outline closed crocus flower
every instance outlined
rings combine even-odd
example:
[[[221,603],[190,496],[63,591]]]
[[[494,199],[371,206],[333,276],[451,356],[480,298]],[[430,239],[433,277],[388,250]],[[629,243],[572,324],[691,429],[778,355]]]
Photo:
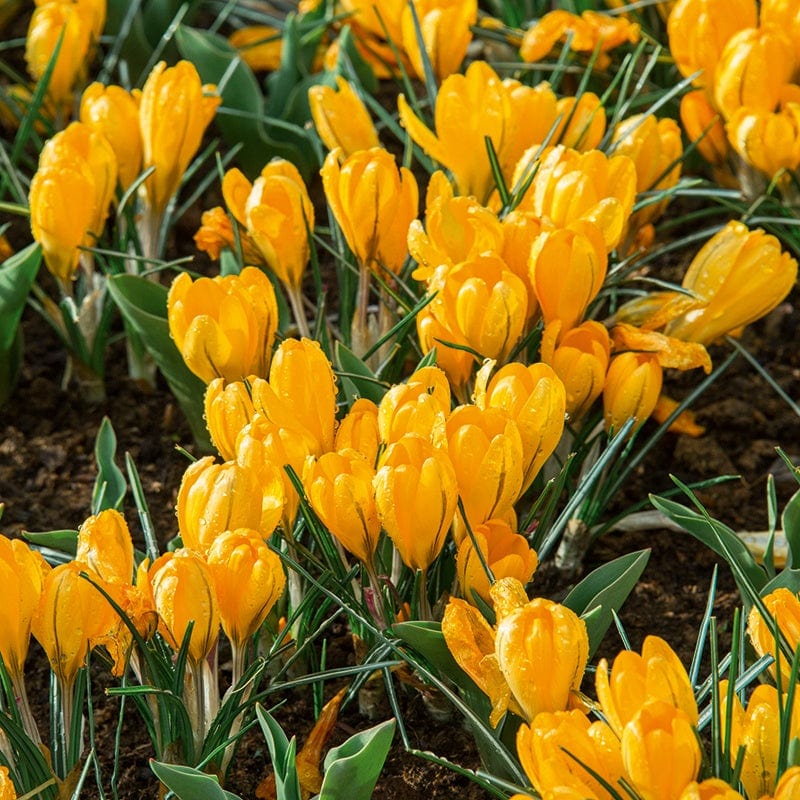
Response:
[[[686,94],[681,98],[680,109],[680,118],[687,136],[691,142],[695,143],[702,156],[712,165],[719,166],[724,164],[728,154],[729,148],[724,125],[719,113],[710,103],[706,92],[702,90],[694,90]]]
[[[106,600],[89,581],[81,577],[81,573],[89,571],[85,565],[73,561],[56,567],[45,575],[37,609],[32,619],[31,631],[46,653],[52,670],[64,690],[71,690],[79,669],[83,666],[92,640],[105,634],[113,625],[116,614]]]
[[[107,509],[85,520],[79,529],[75,560],[88,566],[105,582],[130,584],[133,578],[134,562],[133,544],[127,523],[121,513],[114,509]]]
[[[687,786],[681,793],[678,800],[744,800],[744,797],[723,780],[718,778],[709,778],[699,783],[694,781]]]
[[[762,111],[772,111],[776,108],[785,85],[791,81],[796,67],[793,44],[785,32],[770,25],[738,31],[728,40],[715,70],[713,95],[717,107],[728,120],[738,108],[745,107]]]
[[[507,77],[503,82],[503,87],[511,106],[511,111],[503,136],[503,159],[501,163],[503,176],[511,176],[518,161],[526,150],[534,144],[541,144],[549,139],[551,130],[557,122],[558,113],[558,98],[548,82],[544,81],[532,87]],[[562,129],[566,123],[566,118],[559,125]]]
[[[378,405],[366,398],[358,398],[337,427],[334,444],[334,450],[352,449],[361,453],[369,464],[374,465],[377,457],[380,441],[378,422]]]
[[[612,358],[606,377],[603,393],[603,400],[606,430],[617,432],[630,417],[636,419],[635,428],[639,427],[649,418],[658,400],[663,380],[663,370],[654,354],[629,352],[618,354]]]
[[[146,181],[144,185],[148,205],[153,215],[160,216],[175,193],[185,172],[199,147],[206,128],[212,120],[221,101],[219,97],[211,94],[215,87],[203,86],[197,71],[192,63],[184,60],[168,68],[165,62],[159,62],[152,70],[143,88],[140,109],[140,125],[143,147],[143,169],[154,167],[154,172]]]
[[[436,448],[427,440],[416,434],[407,434],[389,447],[381,459],[374,481],[376,502],[381,523],[392,540],[404,563],[413,570],[426,570],[441,551],[456,509],[458,491],[455,470],[446,452]]]
[[[555,129],[551,141],[581,152],[585,152],[597,148],[604,136],[606,129],[606,113],[601,99],[592,92],[583,92],[579,97],[565,97],[558,100],[556,110],[561,120]]]
[[[575,613],[566,607],[543,598],[536,598],[501,618],[499,613],[495,644],[495,653],[501,671],[522,711],[526,720],[531,721],[542,712],[562,711],[579,705],[573,693],[579,689],[588,658],[589,643],[585,624]]]
[[[526,366],[515,362],[501,367],[490,380],[481,403],[489,407],[503,408],[517,424],[523,444],[523,481],[521,493],[527,489],[555,449],[563,434],[566,397],[564,386],[551,367],[546,364],[538,363]]]
[[[629,650],[622,651],[615,659],[610,673],[607,660],[602,658],[596,672],[596,691],[605,718],[618,736],[622,735],[623,729],[647,700],[657,699],[673,704],[685,712],[691,724],[697,725],[698,711],[692,687],[685,669],[674,652],[664,640],[656,636],[647,636],[644,642],[641,655]]]
[[[254,183],[244,206],[245,221],[248,234],[260,251],[267,265],[286,287],[292,290],[298,290],[310,256],[309,234],[314,228],[314,210],[304,182],[297,168],[290,162],[283,159],[275,159],[264,167]]]
[[[463,405],[453,411],[446,423],[447,448],[456,472],[458,491],[465,510],[467,521],[471,526],[478,525],[493,517],[500,516],[510,510],[521,492],[523,477],[523,447],[519,429],[509,413],[504,408],[492,407],[482,409],[475,405]]]
[[[795,171],[800,165],[800,102],[786,102],[776,112],[756,110],[748,107],[738,109],[732,116],[725,127],[732,147],[746,163],[771,178],[781,170]],[[788,182],[791,177],[787,175],[784,179]]]
[[[408,253],[406,239],[408,227],[417,214],[418,204],[418,188],[414,175],[404,167],[398,168],[392,155],[381,147],[355,152],[340,164],[341,151],[333,150],[326,159],[321,171],[325,196],[350,248],[362,266],[380,272],[385,270],[395,274],[400,271]]]
[[[787,769],[781,777],[776,787],[773,800],[792,800],[800,795],[800,766],[792,766]]]
[[[166,553],[154,561],[148,572],[154,603],[159,616],[159,631],[173,650],[179,651],[191,621],[193,623],[188,648],[188,657],[191,663],[198,664],[208,656],[217,642],[220,624],[219,609],[212,572],[204,559],[198,554],[184,547],[172,552]]]
[[[624,729],[620,741],[625,772],[635,790],[649,800],[675,800],[688,784],[696,779],[701,766],[702,756],[696,732],[687,714],[682,710],[663,700],[650,700],[644,704]]]
[[[436,348],[436,363],[446,374],[455,395],[466,403],[465,387],[471,376],[476,362],[475,357],[465,348],[469,346],[462,332],[447,327],[431,309],[429,304],[416,315],[416,323],[421,349],[425,355]]]
[[[715,68],[728,41],[738,31],[748,28],[754,28],[757,24],[757,8],[754,0],[678,0],[669,16],[667,28],[670,51],[681,74],[687,78],[700,70],[700,75],[694,79],[695,85],[711,90]]]
[[[283,510],[284,493],[282,475],[274,465],[261,465],[261,469],[232,462],[218,464],[209,456],[193,463],[185,472],[178,492],[177,509],[179,533],[185,546],[200,553],[206,553],[216,536],[229,529],[249,528],[258,530],[263,537],[268,537],[277,525]]]
[[[759,21],[762,26],[768,26],[778,28],[784,31],[788,34],[795,46],[797,55],[800,56],[800,10],[792,0],[762,0],[759,4]]]
[[[29,73],[37,81],[42,79],[60,38],[61,44],[58,56],[47,87],[47,93],[56,105],[67,108],[71,102],[73,87],[85,73],[88,55],[92,39],[92,16],[79,4],[51,2],[39,6],[33,11],[26,38],[25,59]]]
[[[473,535],[484,561],[489,567],[496,580],[503,578],[514,578],[524,585],[530,581],[538,564],[537,552],[531,548],[526,538],[514,532],[507,522],[499,519],[491,519],[473,528]],[[462,594],[467,601],[474,604],[474,595],[481,597],[489,606],[493,605],[488,577],[471,538],[467,535],[462,540],[458,548],[456,568],[458,579]]]
[[[797,274],[797,262],[787,252],[782,252],[779,240],[760,229],[751,231],[743,223],[731,221],[702,247],[693,260],[682,281],[683,288],[706,304],[702,307],[689,312],[670,322],[665,329],[667,335],[687,341],[708,344],[760,318],[776,307],[794,286]]]
[[[757,607],[753,607],[748,618],[747,630],[750,641],[759,656],[770,655],[777,656],[782,681],[787,685],[791,675],[791,664],[784,653],[776,647],[774,626],[776,622],[789,647],[794,651],[800,642],[800,599],[797,594],[785,588],[779,588],[764,596],[763,602],[770,615],[768,619],[764,619]],[[775,675],[775,665],[769,668]]]
[[[538,300],[533,285],[529,259],[532,247],[542,232],[548,229],[549,224],[530,211],[515,209],[504,216],[502,222],[503,242],[500,254],[506,265],[524,282],[527,292],[527,319],[528,323],[536,317],[539,310]]]
[[[457,265],[442,276],[441,286],[435,275],[430,287],[439,292],[431,304],[432,310],[448,328],[459,330],[470,348],[485,357],[502,361],[506,359],[521,336],[526,321],[528,293],[524,282],[508,268],[499,256],[485,255]]]
[[[415,115],[402,94],[398,99],[398,108],[401,122],[412,139],[431,157],[453,173],[459,194],[475,196],[479,202],[485,202],[495,187],[490,164],[486,150],[485,137],[489,137],[502,161],[506,123],[512,115],[511,106],[501,80],[491,67],[484,61],[473,61],[464,74],[453,74],[444,80],[438,92],[434,114],[435,134]]]
[[[226,384],[222,378],[217,378],[207,386],[204,398],[204,415],[212,442],[225,461],[235,460],[236,454],[235,447],[237,438],[244,427],[252,421],[255,411],[247,385],[242,380]]]
[[[258,531],[242,528],[231,531],[226,531],[216,538],[208,552],[206,560],[214,582],[218,611],[223,630],[236,650],[241,650],[246,644],[248,639],[256,633],[284,591],[286,579],[279,554],[270,549]]]
[[[437,81],[441,81],[459,69],[472,39],[471,27],[477,21],[477,0],[418,0],[414,4],[425,52]],[[401,18],[402,45],[406,52],[417,75],[421,78],[425,77],[422,54],[411,7],[406,5]]]
[[[566,394],[566,413],[574,420],[580,419],[591,407],[603,390],[610,357],[610,342],[608,332],[605,326],[595,321],[586,321],[577,327],[567,331],[562,338],[560,343],[547,359],[564,386]]]
[[[245,267],[239,275],[192,280],[188,273],[181,273],[173,282],[168,295],[167,305],[170,334],[189,368],[206,383],[221,377],[227,382],[240,381],[251,375],[265,376],[269,366],[278,318],[277,300],[270,280],[256,267]]]
[[[381,528],[376,506],[373,484],[375,470],[359,452],[352,450],[344,450],[337,453],[326,453],[318,459],[307,462],[303,477],[303,482],[309,502],[317,515],[326,527],[346,549],[360,560],[371,567]]]
[[[517,735],[517,752],[522,766],[535,789],[545,798],[550,791],[565,789],[575,792],[575,797],[612,800],[613,796],[600,781],[615,787],[623,773],[619,742],[609,727],[602,721],[591,723],[583,712],[577,709],[570,711],[542,712],[529,724],[520,726]]]
[[[96,81],[84,90],[80,104],[80,121],[106,137],[116,155],[119,181],[123,191],[132,184],[141,171],[142,153],[142,142],[139,127],[139,95],[130,93],[117,85],[104,86]]]
[[[382,39],[387,36],[398,45],[401,41],[400,20],[405,3],[404,0],[341,0],[342,11],[353,13],[353,18],[357,24],[376,36]]]
[[[308,96],[311,115],[317,132],[328,150],[340,149],[345,159],[357,151],[380,147],[380,142],[368,111],[351,84],[341,76],[336,75],[336,88],[322,84],[316,84],[309,89]]]
[[[446,374],[439,367],[431,366],[417,370],[405,382],[391,387],[381,400],[377,419],[380,438],[383,443],[392,443],[408,433],[416,433],[438,444],[443,443],[445,432],[445,421],[451,410],[451,393]]]
[[[607,272],[607,257],[600,229],[592,223],[582,222],[570,227],[543,232],[534,242],[530,252],[530,272],[533,285],[545,325],[557,320],[561,323],[561,331],[565,332],[573,328],[582,321],[590,302],[594,299],[601,288]]]

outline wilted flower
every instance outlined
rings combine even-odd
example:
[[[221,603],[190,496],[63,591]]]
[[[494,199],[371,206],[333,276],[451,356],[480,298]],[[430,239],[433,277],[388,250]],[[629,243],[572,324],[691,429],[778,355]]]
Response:
[[[336,78],[336,89],[324,84],[316,84],[309,89],[308,96],[311,115],[317,132],[325,145],[331,151],[340,148],[345,159],[358,151],[379,147],[380,143],[369,113],[350,83],[339,74]]]
[[[245,380],[249,375],[265,376],[269,365],[278,319],[277,302],[272,284],[262,271],[254,267],[245,267],[240,274],[193,280],[188,273],[182,273],[174,280],[169,292],[167,306],[170,333],[189,368],[206,383],[220,377],[228,382]]]

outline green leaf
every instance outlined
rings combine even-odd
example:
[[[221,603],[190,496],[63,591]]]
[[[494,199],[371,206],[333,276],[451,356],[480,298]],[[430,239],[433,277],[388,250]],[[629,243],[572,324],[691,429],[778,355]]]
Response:
[[[226,791],[222,789],[216,776],[210,775],[188,766],[169,764],[151,760],[150,767],[158,779],[181,800],[240,800],[239,796]]]
[[[651,496],[651,503],[670,519],[686,529],[686,531],[725,559],[731,567],[741,595],[744,599],[750,596],[749,582],[757,593],[761,592],[767,580],[764,570],[760,567],[739,537],[729,528],[720,522],[707,517],[671,500],[656,496]]]
[[[77,551],[77,545],[78,531],[65,529],[42,532],[33,532],[25,531],[23,535],[25,539],[38,546],[60,551],[74,558]]]
[[[784,509],[781,517],[783,530],[788,545],[787,568],[796,565],[800,565],[800,490],[797,491],[788,502]]]
[[[186,366],[169,333],[167,318],[167,289],[159,284],[135,275],[117,275],[108,279],[109,293],[125,319],[137,332],[165,378],[172,392],[187,418],[197,445],[205,451],[211,452],[211,444],[203,418],[203,400],[206,386]]]
[[[130,75],[136,76],[141,74],[148,62],[153,46],[148,39],[141,7],[141,0],[139,0],[139,7],[131,17],[131,0],[107,0],[107,20],[104,32],[115,40],[118,50],[119,58],[126,63]],[[117,42],[119,36],[124,36],[124,42]]]
[[[596,650],[613,620],[613,612],[618,611],[638,581],[649,559],[650,549],[645,549],[618,558],[594,570],[581,581],[568,595],[562,603],[584,619],[589,637],[589,649],[590,657]]]
[[[324,761],[324,778],[318,800],[370,800],[376,783],[391,745],[395,728],[395,721],[391,719],[381,724],[352,736],[343,745],[330,749]]]
[[[92,505],[92,513],[97,514],[106,509],[120,509],[127,487],[124,475],[114,460],[116,453],[117,439],[109,417],[104,417],[99,428],[95,442],[94,454],[98,469],[98,473],[93,490]]]
[[[760,595],[765,596],[779,588],[786,588],[796,594],[800,594],[800,569],[784,569],[773,579],[763,586]]]
[[[296,743],[294,737],[290,742],[280,726],[271,714],[259,704],[256,704],[256,714],[270,752],[275,778],[276,791],[278,800],[302,800],[295,760],[295,751]]]
[[[337,368],[346,375],[360,397],[367,398],[378,404],[386,393],[387,388],[364,362],[342,343],[337,341],[335,345],[335,357]]]
[[[9,399],[18,374],[22,351],[22,340],[19,324],[30,289],[36,277],[41,261],[42,252],[39,244],[32,244],[4,261],[0,267],[0,407]]]

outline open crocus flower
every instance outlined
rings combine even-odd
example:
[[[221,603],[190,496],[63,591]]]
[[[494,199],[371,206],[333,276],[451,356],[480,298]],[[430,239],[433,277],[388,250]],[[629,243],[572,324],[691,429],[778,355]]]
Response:
[[[366,107],[354,90],[352,84],[341,76],[336,76],[336,89],[322,84],[316,84],[309,89],[308,95],[311,114],[316,130],[328,150],[340,148],[345,159],[357,151],[380,147],[378,136]]]

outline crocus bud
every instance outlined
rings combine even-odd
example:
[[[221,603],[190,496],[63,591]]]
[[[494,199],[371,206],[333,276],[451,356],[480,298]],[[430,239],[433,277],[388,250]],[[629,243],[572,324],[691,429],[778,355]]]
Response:
[[[573,694],[579,689],[588,658],[589,643],[585,623],[569,608],[542,598],[535,598],[501,618],[499,613],[495,644],[495,652],[500,669],[522,711],[525,719],[531,721],[541,712],[563,711],[580,705]]]
[[[283,509],[284,493],[282,475],[273,464],[262,464],[260,470],[233,462],[215,464],[213,457],[208,456],[193,463],[185,472],[178,492],[177,511],[179,532],[185,547],[204,554],[218,535],[227,530],[246,528],[258,530],[263,537],[268,537],[280,521]]]
[[[381,459],[374,481],[376,502],[381,523],[392,540],[404,563],[413,570],[428,568],[442,548],[456,509],[457,499],[457,484],[455,470],[447,454],[417,434],[407,434],[389,447]]]
[[[621,751],[625,771],[634,789],[643,796],[657,800],[673,800],[692,781],[696,779],[701,766],[702,756],[696,733],[691,721],[685,712],[671,704],[660,700],[650,700],[644,704],[634,717],[624,728],[621,739]]]
[[[153,562],[148,574],[155,606],[159,616],[159,631],[173,650],[179,651],[190,623],[194,622],[189,640],[188,655],[189,661],[197,665],[208,656],[217,641],[220,623],[219,610],[213,576],[203,557],[185,547],[172,552],[165,553]]]
[[[678,800],[744,800],[744,797],[723,780],[718,778],[709,778],[699,783],[694,781],[687,786],[681,793]]]
[[[37,610],[45,576],[50,569],[38,551],[33,551],[21,540],[0,536],[0,583],[3,587],[3,603],[0,609],[0,653],[6,668],[14,679],[21,678],[30,638],[32,619]]]
[[[797,273],[797,261],[786,252],[782,252],[779,240],[760,229],[751,231],[741,222],[731,221],[702,247],[693,260],[682,281],[683,288],[706,304],[679,317],[665,327],[667,335],[687,341],[708,344],[764,316],[781,302],[795,284]]]
[[[517,734],[517,751],[521,764],[532,784],[540,795],[547,797],[549,791],[563,787],[575,791],[577,797],[611,800],[612,796],[600,781],[615,787],[623,774],[619,742],[609,727],[602,721],[591,722],[581,710],[542,712],[528,725],[521,725]]]
[[[438,367],[431,366],[417,370],[403,383],[393,386],[383,397],[379,406],[377,419],[381,442],[389,444],[409,433],[415,433],[427,438],[437,445],[442,444],[445,436],[445,422],[451,411],[451,393],[446,374]]]
[[[215,87],[203,86],[196,68],[191,62],[183,60],[168,69],[165,62],[159,62],[152,70],[143,88],[140,109],[140,125],[143,147],[143,170],[155,167],[154,173],[144,183],[148,207],[156,216],[160,216],[177,190],[184,174],[199,147],[206,128],[212,120],[221,101],[220,97],[211,94]]]
[[[515,578],[523,584],[527,584],[535,572],[538,562],[536,551],[531,548],[525,537],[514,532],[507,522],[497,519],[491,519],[473,528],[473,535],[484,560],[489,567],[496,580],[503,578]],[[457,575],[462,594],[468,602],[473,603],[475,593],[489,605],[493,605],[490,593],[490,584],[479,555],[470,537],[466,534],[462,539],[458,549],[456,568]]]
[[[785,588],[779,588],[764,596],[763,602],[770,614],[770,618],[764,619],[757,607],[753,606],[748,618],[747,630],[750,641],[759,656],[772,655],[776,657],[783,683],[787,685],[790,678],[791,664],[775,642],[775,623],[790,647],[794,651],[800,642],[800,599],[797,594]],[[769,668],[775,675],[775,665]]]
[[[256,267],[245,267],[240,274],[193,280],[188,273],[182,273],[174,280],[169,292],[167,306],[170,333],[189,368],[206,383],[222,377],[226,382],[241,381],[252,375],[265,377],[269,365],[278,319],[277,301],[271,281]]]
[[[472,38],[471,26],[477,21],[477,0],[418,0],[414,3],[424,48],[436,80],[440,81],[457,71],[463,61]],[[410,6],[406,5],[401,18],[402,45],[408,55],[414,69],[421,79],[425,76],[417,31]]]
[[[497,407],[506,410],[516,423],[522,438],[523,450],[523,480],[521,493],[527,489],[555,449],[563,433],[566,398],[564,386],[551,367],[541,362],[527,366],[515,362],[501,367],[489,381],[482,403],[489,407]]]
[[[212,442],[225,462],[236,459],[235,447],[237,438],[244,427],[252,421],[255,411],[247,385],[241,380],[226,384],[222,378],[216,378],[208,384],[204,398],[204,415]]]
[[[105,582],[130,584],[133,578],[134,562],[134,553],[133,544],[127,523],[121,513],[114,509],[107,509],[85,520],[78,532],[78,539],[75,560],[89,567]]]
[[[467,521],[472,527],[478,525],[493,517],[498,517],[510,510],[521,492],[523,477],[523,446],[519,429],[509,413],[504,408],[492,407],[482,409],[475,405],[464,405],[454,410],[446,422],[447,450],[456,471],[458,491],[465,510]]]
[[[644,642],[641,655],[629,650],[621,651],[614,660],[610,674],[607,659],[601,659],[596,672],[596,688],[598,699],[602,707],[604,717],[617,735],[621,737],[623,729],[647,700],[656,699],[671,703],[685,712],[691,724],[697,725],[698,711],[692,687],[685,669],[673,651],[664,640],[656,636],[647,636]]]
[[[336,431],[334,446],[335,450],[353,449],[362,454],[369,465],[374,465],[377,457],[380,440],[378,421],[378,407],[370,400],[366,398],[359,398],[353,404],[349,411],[341,421]]]
[[[371,565],[381,529],[375,502],[375,491],[373,487],[375,471],[359,452],[352,450],[344,450],[337,453],[326,453],[316,460],[308,460],[303,476],[303,482],[309,502],[317,515],[326,527],[346,549],[364,563]]]
[[[321,171],[326,198],[348,245],[362,266],[380,272],[399,273],[408,253],[406,239],[409,224],[417,216],[418,202],[418,187],[413,174],[403,166],[398,170],[393,156],[381,147],[355,152],[340,164],[341,151],[334,150],[326,158]]]
[[[80,121],[107,138],[116,156],[119,181],[123,191],[132,184],[141,171],[142,149],[141,133],[139,127],[139,95],[130,93],[117,85],[104,86],[96,81],[85,89],[81,98],[80,109]]]
[[[640,427],[649,417],[656,405],[663,381],[663,370],[654,354],[627,351],[612,358],[606,377],[603,393],[603,401],[606,429],[617,432],[630,417],[636,420],[635,428]]]
[[[224,631],[230,641],[241,648],[250,637],[256,633],[283,592],[286,580],[280,556],[270,549],[259,532],[251,529],[239,529],[224,532],[215,539],[207,553],[207,563],[214,582],[220,620]]]
[[[265,166],[252,186],[244,206],[245,223],[249,237],[256,245],[269,269],[288,287],[299,289],[310,256],[309,237],[314,228],[314,210],[304,182],[297,168],[290,162],[283,159],[275,159]]]
[[[336,89],[322,84],[316,84],[309,89],[308,96],[311,115],[318,134],[329,151],[340,148],[345,159],[357,151],[379,147],[380,143],[369,113],[350,83],[339,74],[336,78]]]
[[[37,609],[32,619],[31,631],[46,653],[52,670],[63,687],[71,689],[78,671],[84,664],[91,640],[103,635],[113,626],[116,614],[106,600],[89,581],[81,577],[81,572],[90,572],[86,566],[73,561],[56,567],[45,576]]]

